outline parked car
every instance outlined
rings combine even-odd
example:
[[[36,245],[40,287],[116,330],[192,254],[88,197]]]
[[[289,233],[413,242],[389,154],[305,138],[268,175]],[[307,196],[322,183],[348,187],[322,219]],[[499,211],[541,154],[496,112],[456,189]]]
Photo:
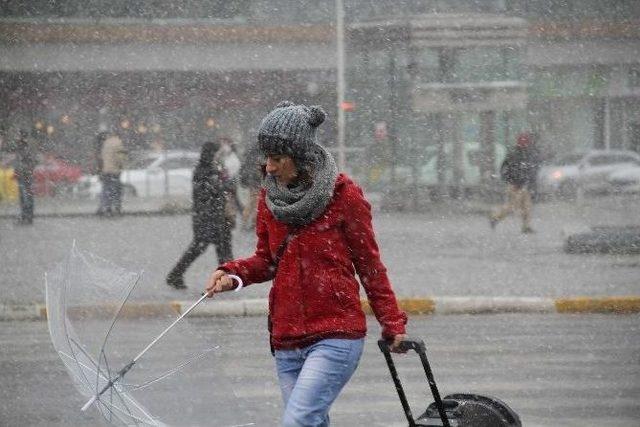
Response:
[[[586,153],[575,153],[562,156],[541,167],[538,176],[538,192],[544,194],[551,194],[567,196],[574,196],[579,188],[587,192],[605,192],[611,189],[608,179],[611,174],[615,172],[631,166],[640,166],[640,155],[632,151],[618,150],[593,150]]]
[[[163,152],[147,152],[137,155],[132,155],[133,158],[122,172],[120,178],[123,185],[124,196],[150,197],[165,196],[163,195],[191,197],[191,183],[193,170],[199,158],[199,152],[176,150],[168,150]],[[77,193],[79,197],[97,198],[101,194],[102,186],[98,176],[92,175],[83,177],[77,187]]]
[[[75,186],[82,176],[82,169],[78,166],[67,162],[50,154],[45,154],[40,162],[35,168],[33,174],[33,192],[35,196],[53,196],[65,194],[70,194]]]
[[[631,167],[624,168],[609,175],[608,180],[611,187],[611,191],[623,193],[640,193],[640,166],[629,166]]]

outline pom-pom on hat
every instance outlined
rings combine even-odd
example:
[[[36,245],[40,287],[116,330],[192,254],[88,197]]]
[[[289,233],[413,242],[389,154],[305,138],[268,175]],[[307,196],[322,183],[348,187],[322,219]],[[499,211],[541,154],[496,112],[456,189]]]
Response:
[[[313,150],[311,149],[316,142],[316,128],[325,121],[326,114],[322,108],[317,106],[296,105],[289,101],[281,102],[262,120],[258,134],[258,147],[264,155],[287,155],[293,158],[300,167],[311,160]]]

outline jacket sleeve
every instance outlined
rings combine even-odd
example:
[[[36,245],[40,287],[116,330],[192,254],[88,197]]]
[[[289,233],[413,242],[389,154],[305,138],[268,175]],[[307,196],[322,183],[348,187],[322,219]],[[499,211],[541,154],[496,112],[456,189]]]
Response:
[[[353,183],[349,183],[344,191],[345,201],[349,208],[345,215],[345,236],[351,252],[352,261],[367,295],[372,310],[382,327],[382,335],[386,338],[392,338],[396,335],[406,333],[407,314],[400,309],[387,274],[387,270],[380,258],[379,250],[373,230],[370,204],[365,200],[362,190]]]
[[[258,211],[256,223],[256,227],[257,241],[255,253],[248,258],[233,260],[218,267],[230,273],[238,275],[243,281],[245,285],[267,281],[273,279],[275,270],[273,266],[273,261],[269,247],[268,230],[266,220],[267,210],[263,195],[260,196],[258,204]]]

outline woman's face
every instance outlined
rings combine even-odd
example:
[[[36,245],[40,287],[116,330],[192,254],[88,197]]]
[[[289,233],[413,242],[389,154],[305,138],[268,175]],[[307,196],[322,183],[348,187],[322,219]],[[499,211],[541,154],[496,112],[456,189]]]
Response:
[[[298,175],[298,171],[292,158],[286,155],[270,155],[266,157],[266,172],[270,175],[274,176],[279,183],[283,185],[287,185],[293,182]]]

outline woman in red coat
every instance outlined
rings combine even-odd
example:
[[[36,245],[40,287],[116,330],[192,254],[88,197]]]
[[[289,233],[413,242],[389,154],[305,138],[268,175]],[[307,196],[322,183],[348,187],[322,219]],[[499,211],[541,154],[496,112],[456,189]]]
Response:
[[[225,263],[213,272],[206,285],[206,291],[209,295],[234,289],[235,285],[228,274],[238,275],[246,285],[273,280],[269,301],[270,338],[285,406],[282,426],[329,426],[329,408],[359,363],[366,332],[366,319],[360,303],[358,276],[374,313],[381,325],[383,337],[391,342],[391,351],[400,351],[400,343],[405,337],[406,314],[400,310],[379,253],[372,226],[371,209],[359,186],[344,174],[338,174],[335,162],[330,154],[316,142],[316,128],[326,119],[322,108],[296,105],[286,101],[281,103],[262,120],[258,136],[259,149],[266,157],[266,175],[259,198],[256,229],[258,239],[255,253],[250,257]]]

